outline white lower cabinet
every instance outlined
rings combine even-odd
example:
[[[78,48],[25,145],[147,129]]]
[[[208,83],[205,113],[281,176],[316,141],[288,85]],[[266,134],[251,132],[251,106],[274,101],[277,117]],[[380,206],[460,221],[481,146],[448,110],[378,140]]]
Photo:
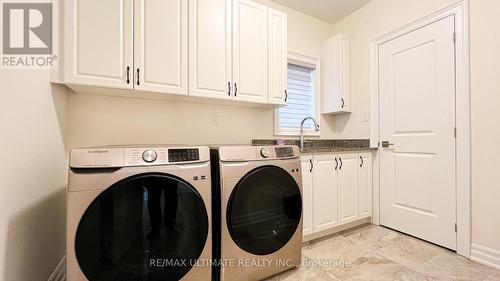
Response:
[[[358,185],[359,191],[359,203],[358,201],[359,209],[359,216],[364,217],[368,217],[372,215],[372,186],[373,182],[372,177],[372,153],[360,153],[359,156],[360,161],[359,176],[359,181]]]
[[[372,200],[372,155],[370,151],[365,153],[351,153],[327,154],[308,156],[303,156],[301,160],[303,184],[303,231],[305,236],[329,230],[330,229],[371,216]]]
[[[314,232],[326,230],[337,225],[337,208],[336,204],[332,204],[333,202],[337,202],[337,175],[334,170],[335,164],[334,155],[319,155],[313,157],[313,168],[312,172],[313,178],[313,211],[314,213],[313,218]]]
[[[313,188],[312,165],[313,165],[311,156],[301,158],[302,183],[302,190],[303,212],[303,235],[309,235],[313,233]]]

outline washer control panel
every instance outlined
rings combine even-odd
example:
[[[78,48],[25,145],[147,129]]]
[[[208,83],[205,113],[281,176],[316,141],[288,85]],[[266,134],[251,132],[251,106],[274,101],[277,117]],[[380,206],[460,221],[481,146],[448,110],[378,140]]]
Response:
[[[196,161],[200,160],[200,156],[199,149],[195,148],[188,148],[186,149],[169,149],[168,152],[168,160],[170,163],[181,162]]]
[[[293,157],[294,155],[294,151],[293,147],[275,147],[275,149],[276,157],[278,158]]]

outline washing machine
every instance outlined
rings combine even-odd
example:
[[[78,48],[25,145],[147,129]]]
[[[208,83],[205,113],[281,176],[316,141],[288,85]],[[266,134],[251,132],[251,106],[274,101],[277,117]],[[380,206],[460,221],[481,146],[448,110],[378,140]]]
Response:
[[[151,147],[107,147],[80,149],[73,149],[70,154],[70,163],[67,198],[67,281],[120,281],[211,280],[212,238],[211,227],[211,188],[210,153],[208,147],[179,147],[153,146]]]
[[[214,201],[216,205],[220,207],[220,236],[215,238],[220,241],[220,261],[216,274],[222,281],[247,281],[260,280],[295,267],[301,263],[302,235],[302,191],[299,148],[295,146],[220,146],[211,149],[213,165],[212,173],[214,180],[213,184],[217,187],[219,200]]]

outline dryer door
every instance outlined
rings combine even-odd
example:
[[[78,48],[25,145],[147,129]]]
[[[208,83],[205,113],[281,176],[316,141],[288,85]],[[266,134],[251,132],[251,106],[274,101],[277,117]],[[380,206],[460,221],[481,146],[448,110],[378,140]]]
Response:
[[[120,181],[99,195],[84,213],[77,230],[75,242],[75,249],[78,262],[87,279],[92,281],[179,280],[189,272],[197,258],[199,258],[207,241],[208,229],[208,217],[204,202],[193,186],[183,180],[164,174],[144,174]]]
[[[285,246],[292,237],[300,224],[302,205],[300,189],[297,183],[291,175],[283,169],[275,166],[263,166],[251,171],[242,178],[235,187],[229,199],[227,210],[227,225],[232,239],[239,247],[247,252],[257,255],[267,255],[275,252]]]

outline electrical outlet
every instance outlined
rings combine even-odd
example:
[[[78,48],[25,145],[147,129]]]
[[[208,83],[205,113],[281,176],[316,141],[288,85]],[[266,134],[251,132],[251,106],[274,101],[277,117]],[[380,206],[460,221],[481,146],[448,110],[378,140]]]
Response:
[[[216,126],[221,124],[222,122],[222,113],[218,112],[212,112],[212,125],[216,125]]]

